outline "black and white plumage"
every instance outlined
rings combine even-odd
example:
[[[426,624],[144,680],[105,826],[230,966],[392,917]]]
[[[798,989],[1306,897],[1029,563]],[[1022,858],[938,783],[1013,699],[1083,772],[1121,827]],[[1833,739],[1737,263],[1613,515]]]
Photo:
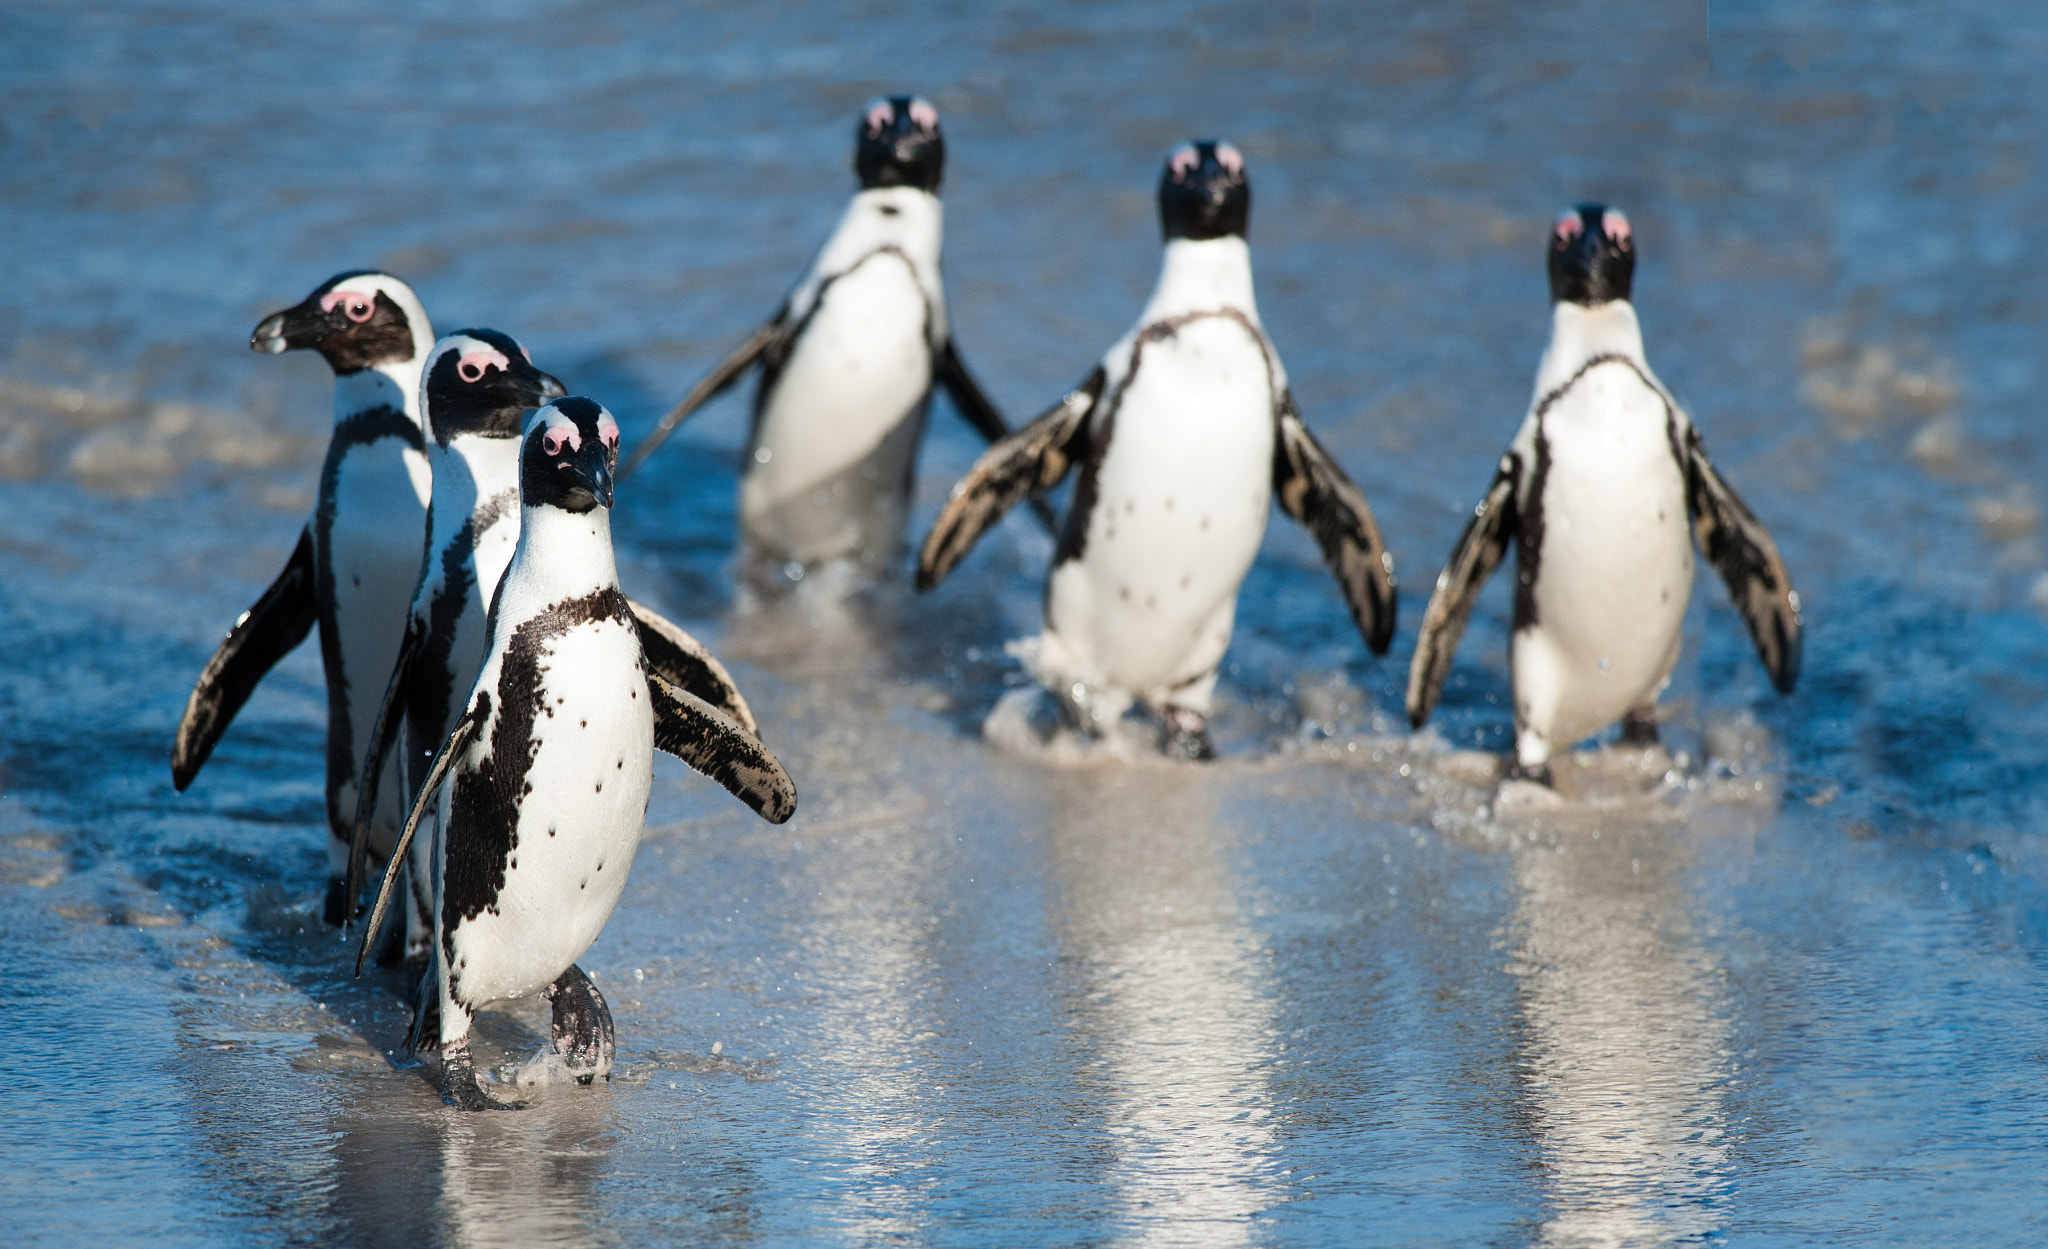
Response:
[[[639,610],[618,589],[609,522],[618,431],[611,414],[589,399],[566,397],[534,415],[518,456],[522,519],[518,544],[489,611],[489,650],[451,734],[437,754],[403,833],[410,840],[430,803],[442,812],[434,919],[438,1031],[443,1058],[445,1098],[466,1110],[497,1107],[477,1086],[466,1040],[475,1011],[493,1002],[544,992],[554,1005],[556,1045],[585,1083],[610,1070],[611,1019],[599,992],[574,963],[601,931],[623,889],[643,827],[655,749],[669,751],[723,786],[772,823],[784,822],[795,812],[796,790],[776,759],[741,722],[667,679],[647,659]],[[689,636],[663,620],[662,635],[693,649]],[[727,682],[714,697],[744,706]],[[388,874],[378,913],[391,893]]]
[[[873,100],[857,126],[855,168],[862,186],[786,303],[667,415],[621,470],[626,477],[694,410],[759,364],[761,372],[740,489],[740,515],[750,577],[756,585],[784,584],[803,569],[844,560],[866,575],[880,573],[892,561],[906,523],[916,458],[934,385],[943,386],[962,416],[992,443],[1009,433],[1000,414],[968,373],[951,336],[940,272],[943,211],[938,195],[946,151],[936,110],[923,98],[900,96]]]
[[[328,695],[325,801],[330,833],[327,921],[338,924],[345,918],[342,890],[363,762],[384,684],[400,645],[417,569],[430,487],[418,406],[420,372],[434,339],[426,314],[411,287],[388,273],[354,270],[329,279],[298,305],[264,319],[251,335],[251,349],[268,354],[306,348],[319,351],[334,371],[334,426],[319,480],[314,510],[284,571],[223,641],[191,693],[173,748],[173,780],[179,792],[189,786],[264,673],[317,625]],[[405,805],[394,786],[383,786],[371,801],[370,847],[381,857],[394,845]]]
[[[408,560],[413,586],[397,653],[386,669],[373,737],[364,757],[365,776],[380,776],[387,753],[397,751],[403,799],[409,806],[430,761],[460,711],[460,701],[487,649],[485,618],[488,601],[518,541],[520,430],[525,413],[565,393],[559,381],[537,369],[521,344],[496,330],[470,329],[448,334],[433,345],[420,382],[420,403],[432,476],[424,559],[417,545]],[[429,861],[423,850],[416,854],[407,927],[407,953],[415,961],[424,955],[428,938]],[[370,813],[360,811],[344,887],[348,914],[352,919],[370,843]]]
[[[1540,363],[1531,408],[1438,580],[1418,638],[1407,691],[1408,716],[1418,728],[1430,715],[1479,589],[1513,542],[1518,566],[1511,651],[1518,773],[1541,780],[1554,752],[1622,718],[1629,742],[1655,741],[1655,703],[1677,659],[1693,576],[1693,542],[1722,576],[1776,687],[1789,693],[1798,679],[1802,639],[1799,599],[1770,534],[1712,467],[1697,430],[1648,367],[1631,293],[1636,244],[1625,216],[1602,205],[1587,203],[1561,215],[1547,247],[1553,303],[1553,334]]]
[[[1083,384],[1037,421],[991,448],[956,487],[922,549],[918,587],[934,587],[1011,505],[1052,487],[1078,464],[1081,478],[1059,538],[1046,593],[1046,627],[1025,653],[1034,674],[1084,727],[1107,726],[1137,699],[1166,718],[1172,751],[1195,757],[1207,754],[1206,721],[1217,670],[1232,635],[1238,588],[1259,548],[1272,501],[1314,534],[1370,649],[1383,654],[1392,636],[1396,608],[1392,564],[1364,497],[1302,424],[1279,357],[1257,317],[1246,231],[1250,196],[1242,155],[1229,144],[1204,141],[1179,147],[1168,160],[1158,191],[1166,248],[1158,285],[1139,319]]]

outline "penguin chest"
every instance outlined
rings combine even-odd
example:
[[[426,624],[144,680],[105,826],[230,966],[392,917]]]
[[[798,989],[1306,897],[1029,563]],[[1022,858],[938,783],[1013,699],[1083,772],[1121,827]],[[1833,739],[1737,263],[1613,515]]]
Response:
[[[804,558],[822,558],[842,551],[812,553],[849,527],[857,529],[875,497],[900,501],[910,480],[923,413],[933,379],[929,303],[908,262],[892,252],[874,254],[826,286],[763,399],[741,489],[742,519],[754,530]]]
[[[1262,541],[1270,499],[1275,430],[1273,382],[1263,344],[1236,320],[1208,317],[1142,346],[1114,411],[1108,441],[1094,476],[1094,499],[1079,556],[1055,568],[1048,594],[1048,623],[1067,645],[1099,665],[1099,680],[1133,691],[1178,684],[1214,669],[1229,641],[1237,591]]]
[[[1692,579],[1692,554],[1682,475],[1672,447],[1669,412],[1662,396],[1625,367],[1611,364],[1591,371],[1546,413],[1541,430],[1540,541],[1535,544],[1529,602],[1534,620],[1522,622],[1517,635],[1516,685],[1552,686],[1536,701],[1555,703],[1561,732],[1574,737],[1596,730],[1656,691],[1675,660]]]
[[[397,657],[418,572],[426,515],[413,487],[409,461],[423,459],[395,437],[350,447],[329,461],[316,520],[316,551],[320,564],[323,634],[330,702],[329,801],[337,818],[354,818],[356,773],[367,749],[378,703]],[[380,854],[390,849],[401,814],[395,791],[378,805],[373,844]]]
[[[620,622],[607,620],[577,626],[525,654],[507,654],[496,685],[502,701],[489,749],[490,766],[463,778],[476,794],[457,792],[447,836],[444,899],[451,973],[465,1003],[520,997],[550,983],[596,940],[622,892],[640,838],[651,784],[654,722],[636,633]]]

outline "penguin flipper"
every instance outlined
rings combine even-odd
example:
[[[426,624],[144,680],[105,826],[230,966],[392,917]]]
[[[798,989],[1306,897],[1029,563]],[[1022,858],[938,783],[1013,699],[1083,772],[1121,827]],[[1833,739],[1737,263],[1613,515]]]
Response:
[[[750,734],[758,735],[758,726],[749,706],[723,665],[692,635],[636,601],[628,598],[648,668],[673,686],[687,691],[724,713]]]
[[[438,791],[454,761],[473,744],[492,715],[493,702],[490,693],[479,691],[465,714],[456,724],[432,763],[386,865],[385,875],[358,951],[354,973],[359,978],[373,943],[382,925],[394,886],[406,860],[407,851],[428,806],[436,800]]]
[[[656,672],[647,673],[654,716],[654,746],[677,757],[694,769],[720,784],[770,823],[783,824],[794,814],[798,802],[795,786],[773,753],[725,713],[690,692],[669,682]]]
[[[1780,693],[1790,693],[1796,684],[1802,661],[1802,619],[1800,602],[1781,557],[1767,530],[1711,465],[1696,427],[1688,429],[1686,437],[1687,501],[1696,542],[1704,558],[1721,574],[1735,607],[1742,614],[1764,667]]]
[[[944,388],[958,413],[993,446],[1011,434],[1007,423],[967,370],[952,338],[948,337],[935,357],[934,370],[936,380]],[[1049,533],[1057,535],[1057,519],[1050,505],[1042,498],[1035,497],[1030,500],[1031,507]]]
[[[416,618],[409,615],[393,671],[372,726],[369,750],[361,765],[357,805],[351,828],[349,859],[343,890],[343,925],[353,921],[358,906],[368,858],[369,834],[384,766],[395,747],[403,717],[400,709],[421,634]]]
[[[1283,393],[1273,467],[1273,495],[1284,512],[1315,536],[1326,563],[1342,589],[1356,626],[1373,654],[1385,654],[1394,634],[1397,610],[1396,586],[1391,558],[1364,495],[1307,430],[1290,393]]]
[[[1471,518],[1438,578],[1419,631],[1406,692],[1406,709],[1412,727],[1420,728],[1433,709],[1479,591],[1501,561],[1518,526],[1516,503],[1521,459],[1512,453],[1504,457],[1494,480]]]
[[[921,549],[916,586],[922,592],[935,587],[967,553],[976,541],[1019,501],[1058,484],[1077,460],[1089,418],[1105,384],[1106,373],[1099,366],[1086,381],[1038,419],[992,446],[956,485]]]
[[[620,466],[615,475],[616,480],[623,481],[660,447],[680,424],[702,405],[731,387],[784,332],[786,308],[767,324],[757,329],[696,384],[660,421],[655,428]]]
[[[317,606],[313,540],[309,528],[303,531],[294,552],[277,578],[234,625],[207,664],[190,695],[174,739],[172,761],[174,788],[181,793],[189,786],[242,706],[268,671],[308,636],[317,621]]]

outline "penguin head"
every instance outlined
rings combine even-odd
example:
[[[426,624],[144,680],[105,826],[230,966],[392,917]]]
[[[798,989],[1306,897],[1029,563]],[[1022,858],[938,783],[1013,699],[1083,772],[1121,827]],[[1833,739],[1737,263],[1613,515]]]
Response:
[[[1589,305],[1630,298],[1634,260],[1632,232],[1627,218],[1618,210],[1596,203],[1584,203],[1563,211],[1555,221],[1548,244],[1548,270],[1552,301]]]
[[[578,514],[612,506],[614,477],[620,438],[618,426],[612,414],[595,401],[580,396],[561,398],[539,409],[527,422],[520,462],[521,501],[523,506],[551,506]]]
[[[435,344],[422,376],[422,416],[436,444],[446,447],[455,436],[464,433],[497,438],[519,437],[524,412],[567,394],[560,381],[536,368],[525,349],[509,336],[491,329],[466,329],[445,336]]]
[[[329,279],[298,305],[264,318],[251,334],[251,350],[272,354],[294,349],[317,349],[339,376],[378,366],[416,360],[425,354],[432,342],[429,324],[417,296],[406,283],[390,274],[368,270],[348,271]]]
[[[1243,155],[1232,144],[1215,140],[1196,140],[1178,146],[1168,158],[1159,183],[1158,197],[1163,235],[1167,239],[1207,240],[1230,236],[1246,237],[1251,196]]]
[[[908,186],[936,194],[942,178],[945,152],[936,109],[924,97],[912,96],[878,97],[866,106],[857,127],[854,166],[863,190],[897,186]]]

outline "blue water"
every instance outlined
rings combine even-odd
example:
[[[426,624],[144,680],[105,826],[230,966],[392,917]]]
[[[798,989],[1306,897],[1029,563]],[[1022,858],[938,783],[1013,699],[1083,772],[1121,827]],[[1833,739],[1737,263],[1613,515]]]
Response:
[[[2005,3],[1599,4],[1547,5],[831,4],[748,8],[662,4],[11,5],[0,11],[0,637],[0,1018],[12,1043],[0,1135],[0,1217],[9,1244],[2020,1245],[2048,1244],[2048,643],[2042,414],[2047,19]],[[732,516],[744,401],[708,409],[619,493],[625,581],[727,656],[804,795],[797,820],[768,829],[672,762],[659,764],[649,830],[621,909],[586,960],[616,1010],[621,1070],[609,1089],[533,1088],[522,1115],[457,1116],[394,1051],[403,1020],[394,982],[350,979],[342,947],[320,927],[322,684],[311,647],[271,675],[189,794],[171,793],[167,746],[187,690],[222,631],[274,575],[308,509],[330,409],[321,362],[248,353],[248,328],[338,269],[378,264],[412,279],[438,326],[497,325],[637,433],[776,305],[844,204],[854,111],[884,89],[929,94],[949,134],[947,283],[962,349],[1014,421],[1053,401],[1129,323],[1155,276],[1152,179],[1174,141],[1220,133],[1249,155],[1260,304],[1309,422],[1371,497],[1403,578],[1403,630],[1386,660],[1365,655],[1310,541],[1278,517],[1245,591],[1210,768],[1061,763],[984,742],[981,723],[1019,675],[1001,643],[1034,630],[1048,542],[1017,516],[931,597],[886,588],[842,619],[737,617]],[[1666,732],[1690,787],[1518,823],[1488,816],[1466,752],[1507,746],[1504,586],[1483,599],[1429,736],[1407,736],[1398,699],[1427,587],[1520,415],[1547,326],[1539,248],[1551,214],[1580,197],[1625,207],[1642,246],[1636,291],[1652,360],[1782,548],[1807,605],[1806,673],[1793,697],[1774,696],[1718,584],[1698,584]],[[922,461],[917,532],[978,448],[942,410]],[[523,1005],[483,1017],[478,1054],[509,1076],[538,1049],[545,1018]],[[1613,786],[1610,754],[1566,770]]]

